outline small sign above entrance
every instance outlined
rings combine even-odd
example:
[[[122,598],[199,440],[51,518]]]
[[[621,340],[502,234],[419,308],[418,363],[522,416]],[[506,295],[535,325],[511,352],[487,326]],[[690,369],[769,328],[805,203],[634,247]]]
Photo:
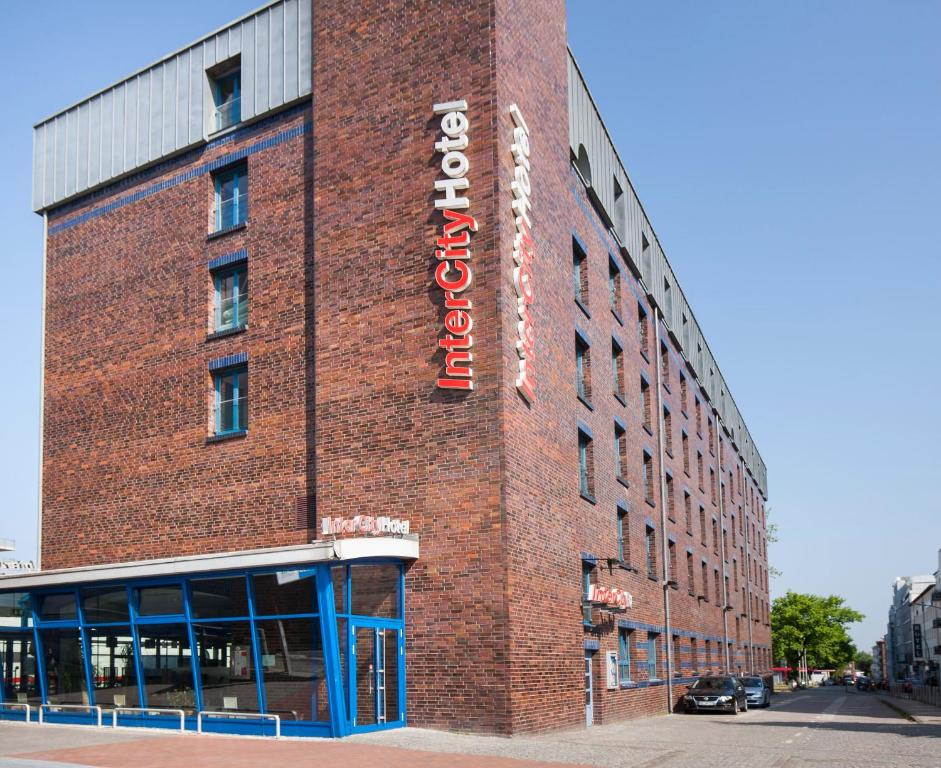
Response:
[[[329,535],[350,534],[381,535],[407,535],[410,531],[410,522],[406,520],[382,516],[376,517],[365,515],[358,515],[351,518],[329,517],[323,518],[321,522],[321,534],[325,536]]]

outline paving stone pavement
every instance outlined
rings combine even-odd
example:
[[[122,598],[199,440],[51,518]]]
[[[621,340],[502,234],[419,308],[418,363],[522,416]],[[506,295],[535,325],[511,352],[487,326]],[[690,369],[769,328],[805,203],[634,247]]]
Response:
[[[511,739],[455,734],[414,728],[355,736],[341,741],[285,739],[279,741],[215,736],[151,734],[134,731],[98,731],[89,728],[0,724],[0,768],[71,768],[79,766],[154,768],[175,764],[211,768],[238,768],[262,764],[286,766],[341,766],[345,768],[525,768],[580,765],[613,768],[827,768],[941,768],[941,724],[911,722],[899,716],[876,695],[837,688],[827,688],[775,695],[771,709],[731,715],[673,715]]]

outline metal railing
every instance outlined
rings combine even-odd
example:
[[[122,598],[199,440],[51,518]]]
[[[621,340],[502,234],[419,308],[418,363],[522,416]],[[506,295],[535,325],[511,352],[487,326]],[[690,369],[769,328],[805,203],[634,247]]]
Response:
[[[32,708],[28,703],[10,702],[8,703],[0,703],[0,708],[12,707],[13,708],[23,708],[25,711],[25,723],[31,723],[30,715]]]
[[[240,122],[240,98],[233,98],[217,107],[214,114],[215,131],[220,131],[237,124]]]
[[[215,231],[221,231],[246,223],[248,212],[248,192],[242,192],[236,196],[221,200],[216,208],[215,217]]]
[[[280,716],[269,713],[255,713],[231,711],[199,711],[197,714],[197,733],[202,733],[202,720],[204,716],[209,717],[215,717],[233,719],[244,719],[251,718],[270,719],[274,720],[275,726],[275,738],[280,738],[280,728],[281,720]]]
[[[118,728],[118,712],[148,714],[153,713],[178,715],[180,719],[180,728],[181,732],[185,732],[185,714],[184,710],[180,709],[152,708],[140,707],[114,707],[112,711],[112,728]]]
[[[45,703],[38,707],[38,723],[44,724],[44,711],[48,709],[49,711],[64,710],[72,710],[95,711],[97,716],[97,726],[102,728],[102,707],[98,705],[78,705]]]

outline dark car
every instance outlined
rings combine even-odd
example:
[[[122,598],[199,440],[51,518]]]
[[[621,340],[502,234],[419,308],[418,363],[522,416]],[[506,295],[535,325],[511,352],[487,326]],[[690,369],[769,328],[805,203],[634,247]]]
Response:
[[[858,690],[865,691],[871,690],[871,682],[869,678],[865,676],[859,676],[856,681],[856,686]]]
[[[745,687],[747,704],[751,706],[761,707],[765,708],[770,707],[771,701],[771,690],[760,676],[755,675],[739,678]]]
[[[690,686],[688,693],[683,697],[682,702],[686,713],[706,711],[724,711],[736,714],[741,710],[747,710],[748,706],[746,696],[745,688],[741,680],[732,676],[724,675],[698,677]]]

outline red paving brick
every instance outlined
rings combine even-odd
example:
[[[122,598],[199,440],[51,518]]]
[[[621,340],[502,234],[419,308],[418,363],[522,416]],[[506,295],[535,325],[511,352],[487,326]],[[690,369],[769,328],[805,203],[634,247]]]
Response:
[[[15,757],[37,760],[56,761],[108,768],[124,768],[131,762],[138,768],[164,768],[175,765],[198,766],[202,768],[255,768],[259,765],[274,765],[294,767],[336,765],[351,768],[556,768],[564,764],[487,756],[429,752],[316,739],[283,741],[193,735],[162,738],[149,738],[145,740],[20,754]],[[565,763],[568,768],[579,768]]]

